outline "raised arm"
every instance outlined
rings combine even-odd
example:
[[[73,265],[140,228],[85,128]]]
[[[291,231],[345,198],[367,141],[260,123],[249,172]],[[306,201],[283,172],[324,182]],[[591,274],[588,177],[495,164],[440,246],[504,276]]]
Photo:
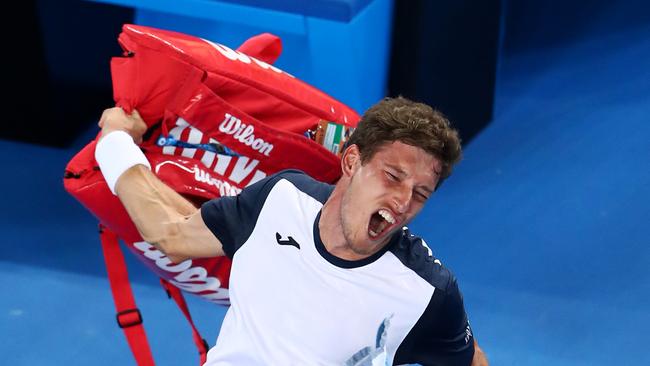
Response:
[[[154,245],[173,261],[177,263],[189,258],[211,257],[224,255],[221,243],[207,227],[202,219],[200,211],[184,198],[161,181],[151,172],[146,159],[135,143],[141,141],[142,136],[146,130],[146,126],[135,110],[132,115],[128,115],[120,108],[112,108],[104,111],[98,125],[102,128],[101,138],[97,145],[95,157],[110,188],[120,199],[144,240]]]

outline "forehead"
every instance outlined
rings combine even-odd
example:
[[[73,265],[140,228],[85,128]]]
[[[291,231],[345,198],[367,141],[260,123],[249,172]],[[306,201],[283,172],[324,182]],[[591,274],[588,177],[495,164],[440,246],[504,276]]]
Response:
[[[437,183],[442,165],[439,159],[421,148],[403,143],[399,141],[386,143],[379,147],[370,161],[376,164],[392,167],[400,170],[410,176],[416,176],[425,179],[433,179]]]

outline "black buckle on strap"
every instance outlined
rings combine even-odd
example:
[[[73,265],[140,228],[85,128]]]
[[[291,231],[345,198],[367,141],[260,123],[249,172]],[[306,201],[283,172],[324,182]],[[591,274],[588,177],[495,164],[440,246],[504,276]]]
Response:
[[[202,340],[203,345],[205,348],[205,353],[207,353],[210,349],[210,347],[208,343],[205,339],[205,338],[200,339]],[[203,354],[203,352],[199,351],[199,354]]]
[[[126,328],[141,324],[143,321],[142,316],[138,308],[128,309],[117,313],[116,318],[119,328]],[[124,317],[134,313],[138,315],[136,319],[128,319]]]

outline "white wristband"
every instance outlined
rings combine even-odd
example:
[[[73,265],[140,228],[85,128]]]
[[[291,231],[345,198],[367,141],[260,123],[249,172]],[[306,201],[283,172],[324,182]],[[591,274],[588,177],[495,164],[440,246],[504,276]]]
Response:
[[[129,134],[124,131],[113,131],[100,139],[96,146],[95,154],[95,158],[106,181],[112,193],[115,194],[115,186],[119,177],[127,170],[136,165],[141,164],[150,169],[152,168],[144,154],[134,142],[133,138]]]

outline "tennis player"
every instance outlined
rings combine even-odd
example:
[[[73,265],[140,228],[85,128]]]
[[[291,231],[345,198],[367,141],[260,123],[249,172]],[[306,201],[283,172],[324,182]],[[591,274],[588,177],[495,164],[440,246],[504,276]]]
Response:
[[[401,98],[383,99],[364,114],[341,158],[342,177],[334,186],[321,183],[296,170],[282,171],[247,187],[237,196],[214,199],[197,208],[159,180],[150,170],[149,164],[137,145],[147,128],[136,112],[129,116],[120,108],[106,109],[99,123],[103,133],[96,149],[96,159],[110,188],[120,198],[144,239],[153,244],[176,263],[187,259],[226,255],[233,260],[229,287],[231,303],[215,345],[208,353],[207,365],[387,365],[413,363],[425,365],[487,365],[486,358],[475,343],[456,278],[434,255],[424,239],[410,232],[407,225],[421,210],[461,157],[461,147],[457,133],[443,115],[426,105]]]

